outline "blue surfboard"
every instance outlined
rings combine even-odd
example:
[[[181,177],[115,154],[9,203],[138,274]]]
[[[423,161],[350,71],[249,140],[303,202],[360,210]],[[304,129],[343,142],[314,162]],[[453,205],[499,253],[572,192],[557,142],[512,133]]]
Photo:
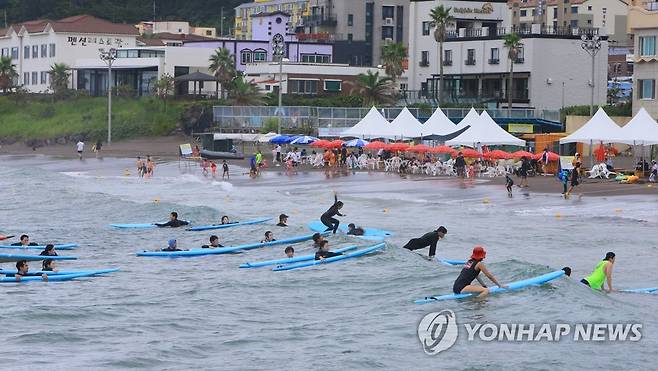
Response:
[[[658,287],[652,287],[650,288],[628,289],[620,290],[621,292],[632,293],[643,293],[652,294],[658,292]]]
[[[48,276],[55,275],[62,275],[83,274],[87,274],[98,275],[116,272],[120,270],[117,268],[111,268],[109,269],[104,269],[81,271],[59,271],[55,272],[51,271],[33,271],[35,272],[30,271],[30,273],[43,274],[47,274]],[[16,270],[11,270],[1,269],[0,274],[9,275],[13,276],[17,273]]]
[[[241,264],[239,268],[254,268],[267,266],[271,265],[288,264],[311,260],[315,260],[315,255],[314,254],[310,255],[307,255],[290,258],[287,258],[272,260],[250,263],[249,262]],[[333,250],[335,252],[340,253],[357,249],[356,245],[349,246]]]
[[[119,229],[142,229],[157,228],[157,224],[163,224],[168,222],[166,221],[164,222],[153,223],[131,224],[110,224],[111,227]],[[180,227],[186,227],[190,224],[182,226]],[[186,222],[190,223],[192,222],[188,221]]]
[[[437,259],[438,263],[445,265],[452,266],[461,266],[466,264],[466,260],[459,260],[441,259]]]
[[[516,290],[530,286],[537,286],[556,279],[565,275],[565,270],[559,270],[535,277],[510,283],[507,289],[494,286],[489,289],[489,294],[501,293]],[[427,297],[415,301],[416,304],[425,304],[440,301],[467,298],[472,297],[477,295],[470,293],[456,294],[451,294]]]
[[[180,251],[145,251],[136,253],[137,256],[146,257],[168,257],[172,258],[185,257],[192,257],[210,255],[224,254],[265,247],[286,244],[291,244],[311,240],[313,234],[287,238],[269,242],[248,244],[226,247],[212,249],[210,248],[203,248]]]
[[[364,228],[364,235],[354,236],[356,235],[349,235],[353,237],[358,237],[362,239],[378,241],[394,235],[393,233],[389,231],[372,228]],[[324,232],[328,228],[320,221],[315,221],[308,223],[308,228],[316,232]],[[340,223],[338,230],[343,233],[346,234],[348,230],[347,224]]]
[[[23,260],[30,261],[38,261],[47,259],[58,260],[75,260],[78,258],[73,256],[46,256],[38,255],[16,254],[0,254],[0,262],[15,262]]]
[[[270,216],[266,218],[261,218],[243,222],[238,222],[226,224],[221,224],[201,226],[197,226],[186,229],[188,231],[199,231],[212,230],[228,228],[263,223],[272,219]]]
[[[375,245],[356,251],[342,255],[328,258],[320,260],[315,260],[302,262],[290,265],[281,265],[274,268],[273,267],[273,271],[279,271],[290,270],[324,264],[328,264],[347,259],[359,257],[373,252],[384,248],[386,243],[380,243]]]
[[[81,272],[81,273],[62,275],[48,275],[48,282],[52,282],[65,281],[86,277],[92,277],[98,274],[97,273],[91,272]],[[41,276],[29,276],[23,277],[18,282],[15,277],[8,277],[0,278],[0,283],[19,283],[35,281],[44,281]]]
[[[20,249],[24,250],[28,249],[37,250],[44,250],[46,247],[46,245],[31,245],[25,246],[5,245],[0,245],[0,248],[7,249]],[[66,244],[54,244],[55,249],[58,250],[72,250],[79,246],[75,243],[68,243]]]

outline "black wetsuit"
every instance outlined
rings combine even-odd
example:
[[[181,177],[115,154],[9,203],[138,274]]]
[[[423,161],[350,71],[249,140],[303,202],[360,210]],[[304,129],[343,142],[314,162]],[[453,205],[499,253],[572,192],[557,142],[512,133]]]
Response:
[[[287,227],[287,224],[281,222],[276,225],[276,226],[281,227]]]
[[[466,163],[463,157],[462,156],[458,156],[455,160],[454,165],[455,170],[457,171],[458,176],[462,176],[464,175],[464,171],[466,164]]]
[[[201,248],[219,248],[224,247],[223,245],[219,244],[217,246],[207,245],[202,245]]]
[[[45,251],[43,251],[38,255],[43,256],[58,256],[58,254],[54,251],[49,252],[44,250]]]
[[[406,245],[403,248],[411,250],[416,250],[424,248],[430,246],[429,252],[429,256],[435,256],[436,248],[437,243],[439,239],[438,233],[437,231],[429,232],[418,238],[414,238],[408,241]]]
[[[325,231],[331,231],[335,234],[339,226],[339,221],[333,217],[336,215],[343,216],[339,211],[338,204],[338,200],[335,194],[335,201],[333,205],[324,213],[322,215],[320,219],[321,221],[327,228]]]
[[[189,225],[189,222],[183,220],[179,220],[178,219],[174,220],[171,220],[166,223],[156,223],[154,224],[158,227],[178,227],[182,226]]]
[[[176,248],[163,248],[165,249],[161,249],[161,251],[170,252],[179,251],[183,251],[183,250]]]
[[[571,182],[571,186],[574,187],[579,185],[579,173],[580,165],[579,162],[573,170],[572,169]]]
[[[350,235],[363,236],[365,233],[364,229],[360,227],[355,227],[355,228],[348,231],[347,234]]]
[[[512,186],[514,185],[514,181],[512,179],[509,175],[506,175],[506,187],[508,192],[511,193],[512,191]]]
[[[20,242],[16,242],[18,243],[12,243],[11,246],[22,246],[22,243]],[[38,244],[33,242],[31,242],[26,246],[38,246]]]
[[[458,277],[454,283],[453,288],[453,292],[458,295],[466,286],[471,284],[474,279],[476,279],[480,272],[480,270],[476,268],[477,264],[482,260],[469,259],[463,267]]]
[[[338,253],[329,251],[323,251],[319,250],[321,251],[316,252],[315,256],[315,260],[319,260],[322,258],[331,258],[331,257],[343,255],[342,253]]]

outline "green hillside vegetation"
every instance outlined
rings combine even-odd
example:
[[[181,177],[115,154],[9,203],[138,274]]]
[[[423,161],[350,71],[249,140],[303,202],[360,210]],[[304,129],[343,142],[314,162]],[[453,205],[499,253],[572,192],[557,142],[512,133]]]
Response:
[[[10,143],[19,141],[53,139],[66,140],[72,137],[81,137],[88,140],[107,139],[107,98],[86,97],[56,102],[46,99],[17,102],[14,96],[0,97],[0,141]],[[161,101],[147,98],[138,99],[115,97],[113,101],[113,114],[112,131],[113,139],[119,140],[132,137],[168,135],[175,131],[186,103],[176,102],[168,102],[166,112]]]

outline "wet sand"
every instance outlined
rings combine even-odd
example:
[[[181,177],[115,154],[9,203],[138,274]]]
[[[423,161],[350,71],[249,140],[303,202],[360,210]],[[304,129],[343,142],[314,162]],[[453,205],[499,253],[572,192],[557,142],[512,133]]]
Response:
[[[107,157],[129,158],[150,155],[158,162],[178,160],[178,149],[180,144],[193,142],[192,138],[180,135],[172,136],[134,139],[116,142],[102,147],[102,156]],[[593,179],[583,178],[581,184],[572,191],[572,197],[586,196],[591,197],[599,197],[629,195],[658,195],[658,184],[649,184],[647,178],[642,179],[643,183],[637,184],[621,184],[612,179]],[[76,158],[77,154],[74,144],[54,145],[33,149],[22,144],[16,144],[0,147],[0,155],[43,155],[64,158]],[[561,194],[563,185],[553,176],[544,176],[540,175],[528,178],[529,187],[525,188],[514,187],[514,193],[532,193]],[[267,144],[245,144],[237,143],[238,149],[246,154],[253,153],[256,149],[260,149],[271,165],[271,146]],[[500,186],[502,192],[506,192],[504,188],[505,178],[477,178],[485,184]],[[404,175],[413,180],[430,182],[445,179],[447,177],[430,177],[419,175]],[[230,160],[229,164],[248,168],[248,157],[243,160]],[[86,143],[84,157],[96,157],[91,150],[94,143]],[[632,158],[618,158],[616,162],[625,165],[631,165]],[[303,166],[304,171],[327,171],[323,168],[313,168],[309,166]],[[284,172],[283,167],[271,167],[263,171],[271,171]],[[520,178],[514,177],[515,184],[520,184]],[[465,179],[464,184],[474,183],[470,180]],[[355,170],[365,172],[368,170]]]

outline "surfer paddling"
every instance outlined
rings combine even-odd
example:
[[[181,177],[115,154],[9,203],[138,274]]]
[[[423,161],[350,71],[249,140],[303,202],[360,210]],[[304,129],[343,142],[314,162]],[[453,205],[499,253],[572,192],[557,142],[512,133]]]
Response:
[[[190,223],[182,220],[178,220],[178,213],[176,212],[171,212],[169,221],[165,223],[156,223],[154,224],[158,227],[171,227],[173,228],[182,226],[187,225]]]
[[[418,238],[414,238],[408,241],[406,245],[403,248],[413,251],[414,250],[422,249],[429,246],[429,253],[428,260],[434,258],[438,241],[443,238],[447,234],[447,230],[444,226],[440,226],[439,228],[433,231],[429,232]]]
[[[504,288],[508,286],[500,284],[498,280],[488,271],[484,263],[482,262],[486,256],[486,250],[481,246],[475,246],[473,250],[470,258],[463,267],[462,270],[453,285],[453,291],[455,294],[468,293],[478,294],[477,297],[483,297],[489,294],[489,290],[484,282],[479,276],[480,272],[484,273],[489,279],[499,287]],[[479,282],[481,286],[477,286],[470,283],[475,279]]]
[[[608,292],[617,291],[612,288],[612,272],[615,260],[615,252],[607,252],[603,260],[599,262],[595,269],[589,276],[581,280],[581,283],[585,284],[594,289],[599,290],[603,290],[604,283],[607,282],[608,288],[604,290]]]

